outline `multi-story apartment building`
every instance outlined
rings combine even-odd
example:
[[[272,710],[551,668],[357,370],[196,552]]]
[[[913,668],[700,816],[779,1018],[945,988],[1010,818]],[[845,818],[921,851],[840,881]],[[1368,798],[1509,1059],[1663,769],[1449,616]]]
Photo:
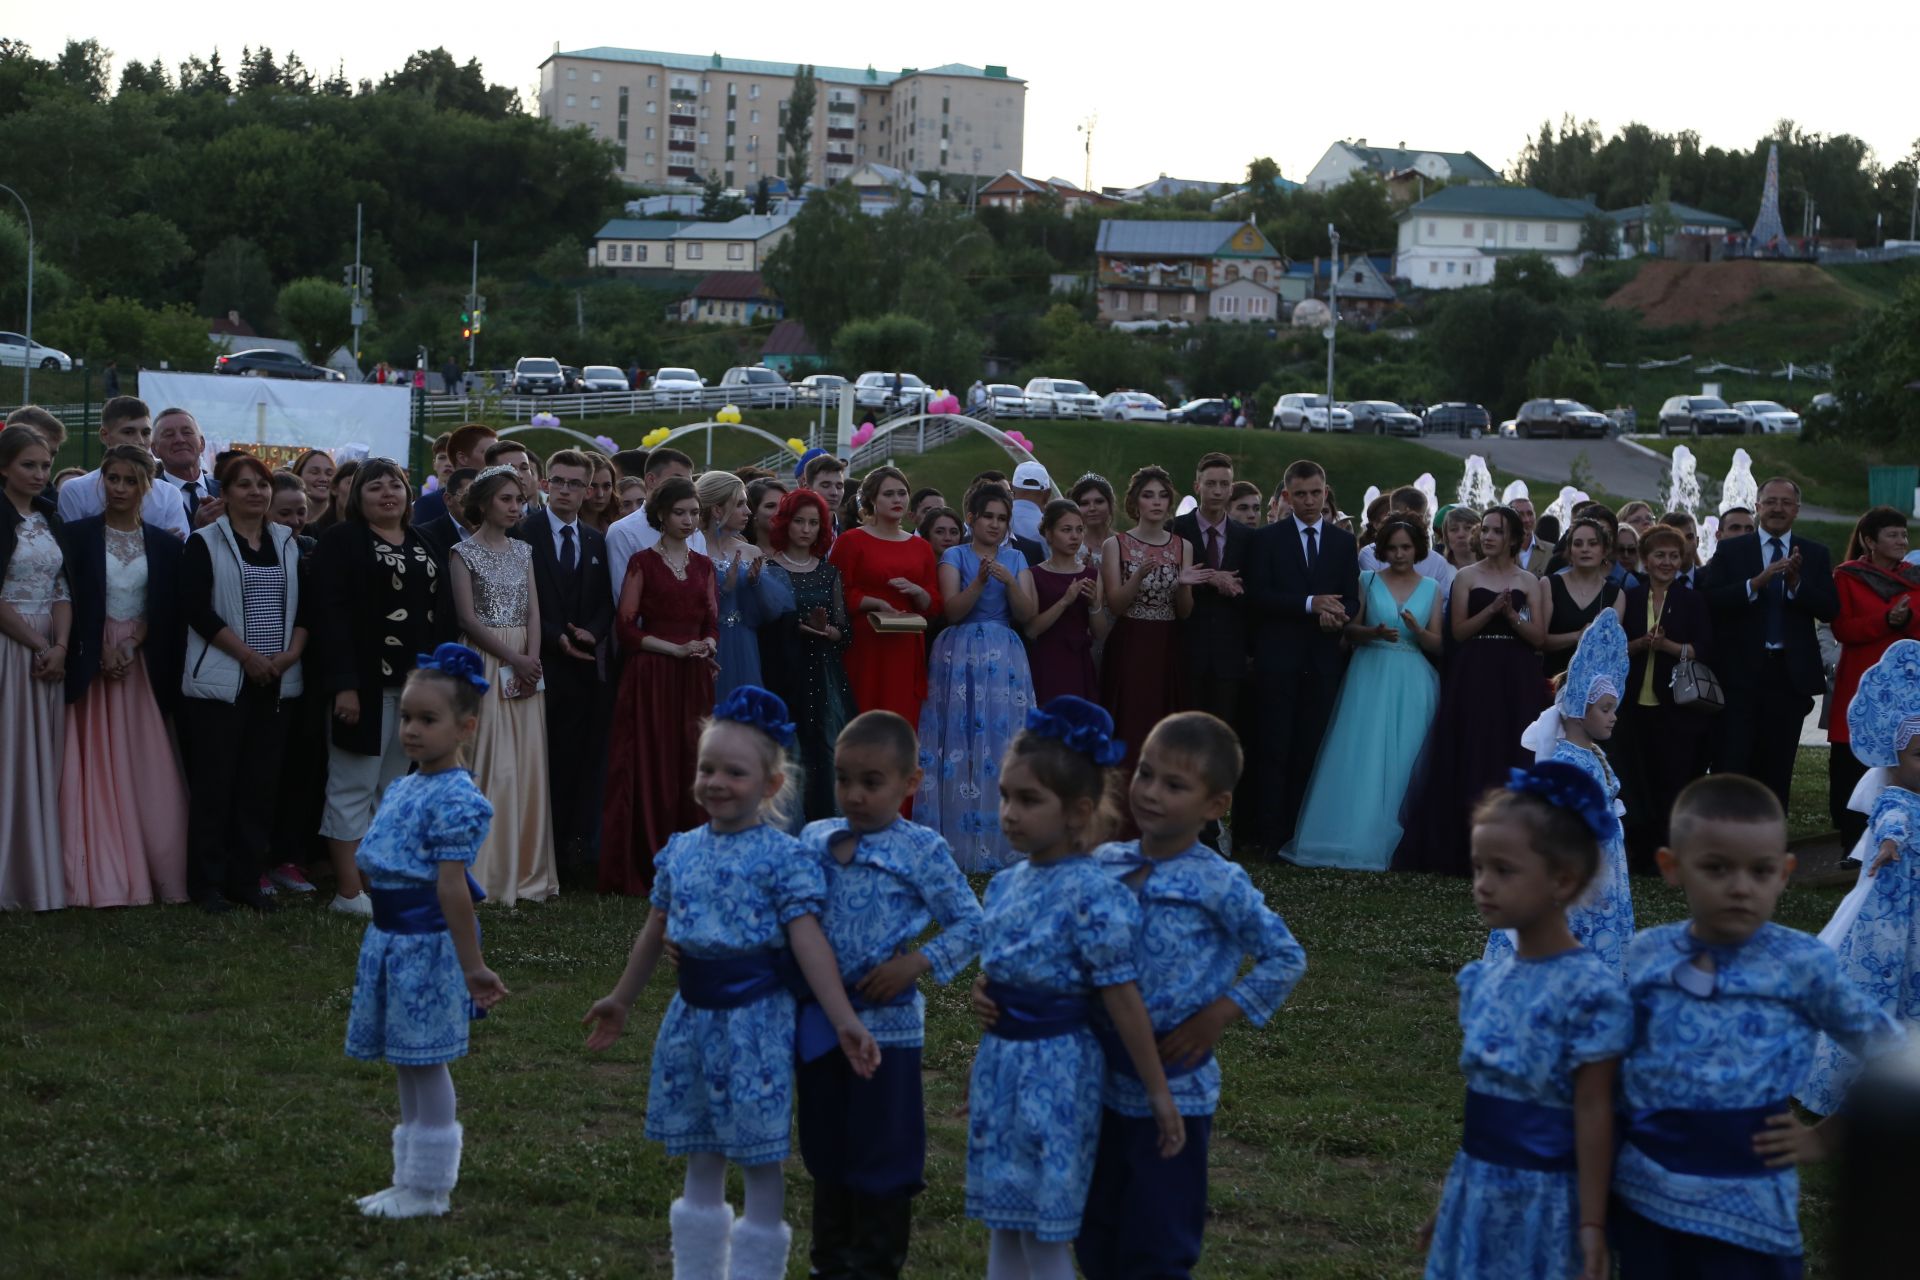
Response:
[[[651,185],[699,185],[716,173],[729,188],[751,189],[763,178],[784,182],[787,166],[780,147],[781,127],[793,88],[796,64],[602,47],[555,53],[540,65],[540,116],[616,142],[620,152],[619,174],[632,183]],[[872,161],[911,172],[934,171],[985,176],[1020,167],[1026,85],[1001,66],[979,68],[956,64],[894,72],[818,66],[809,182],[831,185]]]

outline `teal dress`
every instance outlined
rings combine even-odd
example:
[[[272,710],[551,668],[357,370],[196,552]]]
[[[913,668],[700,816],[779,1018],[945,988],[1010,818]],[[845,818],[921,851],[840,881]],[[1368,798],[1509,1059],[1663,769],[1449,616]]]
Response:
[[[1400,615],[1401,608],[1377,572],[1361,575],[1365,624],[1393,624],[1400,634],[1397,641],[1371,640],[1358,647],[1347,670],[1315,768],[1294,839],[1281,852],[1298,865],[1385,871],[1402,836],[1401,810],[1434,719],[1439,697],[1439,676]],[[1439,585],[1423,577],[1403,607],[1417,618],[1429,617]]]

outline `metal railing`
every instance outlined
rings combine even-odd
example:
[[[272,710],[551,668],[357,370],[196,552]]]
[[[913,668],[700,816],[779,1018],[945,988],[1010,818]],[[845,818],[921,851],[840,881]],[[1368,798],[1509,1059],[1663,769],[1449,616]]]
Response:
[[[565,418],[625,415],[693,409],[716,409],[732,403],[744,412],[755,409],[821,408],[830,411],[838,404],[836,391],[804,399],[791,389],[769,392],[746,387],[708,387],[693,391],[654,392],[649,390],[548,395],[430,396],[423,402],[422,415],[428,421],[449,420],[462,421],[484,414],[503,415],[516,422],[528,420],[536,413],[549,412]]]

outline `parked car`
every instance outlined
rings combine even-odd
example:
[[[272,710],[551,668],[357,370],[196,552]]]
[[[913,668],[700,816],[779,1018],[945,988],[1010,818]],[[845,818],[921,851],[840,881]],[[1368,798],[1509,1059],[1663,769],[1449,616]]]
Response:
[[[1799,433],[1803,427],[1800,415],[1775,402],[1766,400],[1748,400],[1732,403],[1731,408],[1740,415],[1748,433],[1778,434],[1783,433]]]
[[[841,391],[849,385],[847,379],[839,375],[816,373],[807,376],[794,386],[796,396],[800,401],[809,403],[836,402]]]
[[[1311,393],[1290,393],[1280,397],[1271,414],[1270,426],[1277,430],[1324,431],[1353,431],[1354,417],[1347,409],[1334,405],[1330,410],[1326,395]]]
[[[525,396],[561,394],[567,390],[566,371],[556,359],[549,357],[522,357],[516,361],[508,383],[510,394]]]
[[[897,408],[919,410],[931,399],[932,391],[917,375],[903,372],[867,371],[858,376],[854,389],[856,407],[879,409]],[[894,382],[897,377],[900,383],[899,404],[894,406]]]
[[[65,352],[34,341],[30,348],[25,335],[13,332],[0,332],[0,365],[23,368],[30,366],[47,371],[72,371],[73,359]]]
[[[1014,384],[994,383],[983,386],[984,400],[983,411],[995,419],[1030,417],[1030,406],[1022,388]]]
[[[1218,398],[1205,398],[1188,401],[1168,413],[1168,421],[1172,422],[1199,425],[1225,425],[1232,412],[1230,401]]]
[[[1421,432],[1421,419],[1393,401],[1364,400],[1350,403],[1347,407],[1352,418],[1355,430],[1377,434],[1418,436]]]
[[[1598,438],[1606,437],[1611,428],[1610,420],[1581,402],[1565,399],[1542,398],[1526,401],[1515,416],[1516,431],[1519,438],[1530,439],[1548,435],[1571,439],[1582,435]]]
[[[1696,436],[1718,433],[1743,433],[1746,429],[1746,421],[1722,399],[1717,397],[1678,395],[1669,398],[1662,406],[1659,421],[1660,435],[1689,434]]]
[[[1157,398],[1147,393],[1128,391],[1116,391],[1105,397],[1100,406],[1100,417],[1105,420],[1166,422],[1170,419],[1166,406]]]
[[[327,380],[327,370],[311,363],[292,353],[262,348],[222,354],[215,360],[214,373],[223,374],[287,378],[297,380]]]
[[[1090,418],[1099,416],[1101,400],[1085,383],[1070,379],[1035,377],[1027,383],[1024,391],[1031,416],[1038,418]]]
[[[694,407],[700,405],[706,385],[705,381],[694,369],[682,367],[669,367],[656,370],[649,379],[649,390],[653,393],[656,404],[665,407]]]
[[[581,389],[586,392],[623,392],[629,390],[629,382],[624,372],[617,367],[604,365],[589,365],[582,370],[579,381]]]
[[[1430,433],[1452,433],[1464,438],[1472,435],[1475,431],[1486,433],[1493,427],[1490,415],[1482,405],[1469,402],[1443,402],[1428,407],[1423,418],[1425,430]]]
[[[1502,421],[1498,429],[1498,435],[1504,439],[1518,439],[1518,424],[1516,419],[1508,419]]]
[[[727,370],[718,385],[736,406],[750,406],[768,408],[791,408],[794,399],[792,388],[778,372],[761,366],[738,366]]]

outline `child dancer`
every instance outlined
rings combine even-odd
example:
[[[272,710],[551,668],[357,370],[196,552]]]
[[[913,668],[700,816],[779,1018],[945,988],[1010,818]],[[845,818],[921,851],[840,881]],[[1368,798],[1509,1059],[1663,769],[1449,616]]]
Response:
[[[799,1036],[798,1107],[801,1151],[814,1183],[812,1263],[814,1276],[899,1277],[907,1256],[913,1197],[924,1185],[926,1133],[921,1070],[925,1004],[915,984],[922,973],[945,985],[979,951],[982,908],[939,833],[898,817],[901,804],[919,787],[918,744],[912,727],[894,712],[872,711],[854,718],[838,736],[833,763],[835,795],[843,817],[813,822],[800,838],[826,877],[827,897],[822,923],[857,1011],[885,1055],[872,1079],[859,1079],[834,1047],[818,1005],[802,1005]],[[942,932],[915,947],[937,919]]]
[[[586,1013],[590,1050],[606,1049],[616,1041],[670,934],[680,950],[678,990],[660,1024],[652,1060],[646,1134],[689,1159],[682,1196],[670,1208],[675,1280],[776,1280],[784,1275],[792,1231],[784,1221],[781,1162],[789,1154],[796,1003],[787,982],[796,961],[858,1077],[871,1078],[880,1064],[880,1050],[852,1008],[818,919],[827,898],[822,870],[782,828],[794,787],[785,753],[795,734],[783,701],[762,688],[741,685],[720,704],[700,732],[695,790],[709,823],[672,837],[656,859],[651,911],[616,988]],[[738,1223],[724,1197],[727,1160],[742,1166],[746,1209]]]
[[[1535,752],[1537,762],[1555,761],[1572,765],[1590,776],[1605,794],[1606,830],[1595,832],[1600,842],[1600,866],[1586,895],[1567,909],[1567,922],[1575,940],[1598,955],[1616,974],[1625,974],[1625,950],[1635,928],[1621,817],[1626,813],[1618,799],[1620,784],[1599,743],[1611,738],[1619,714],[1620,691],[1626,687],[1628,664],[1625,632],[1614,612],[1604,609],[1582,635],[1555,701],[1524,734],[1521,742]],[[1513,929],[1497,929],[1490,935],[1484,957],[1490,961],[1513,954],[1516,938]]]
[[[1144,745],[1128,794],[1141,840],[1103,845],[1094,855],[1101,868],[1133,888],[1143,915],[1136,948],[1139,985],[1175,1103],[1185,1120],[1186,1146],[1176,1159],[1161,1158],[1147,1089],[1118,1045],[1108,1045],[1099,1146],[1083,1227],[1074,1250],[1088,1280],[1148,1275],[1168,1280],[1189,1275],[1199,1258],[1207,1209],[1209,1137],[1221,1090],[1221,1070],[1212,1053],[1226,1027],[1242,1017],[1264,1027],[1306,971],[1306,954],[1242,868],[1200,843],[1203,830],[1226,814],[1242,768],[1242,751],[1232,728],[1207,713],[1189,711],[1159,722]],[[1240,961],[1249,955],[1253,967],[1241,978]]]
[[[360,952],[346,1040],[348,1056],[396,1066],[402,1123],[393,1130],[394,1186],[358,1201],[363,1214],[389,1218],[445,1215],[459,1172],[463,1128],[455,1121],[455,1094],[447,1064],[467,1053],[469,1021],[509,993],[482,959],[473,903],[481,894],[468,873],[489,828],[492,809],[460,762],[461,749],[474,737],[481,700],[488,688],[480,655],[458,644],[442,644],[408,676],[400,704],[399,741],[419,771],[392,782],[354,859],[367,884],[373,912]]]
[[[1656,853],[1664,877],[1684,891],[1691,919],[1642,931],[1627,948],[1628,982],[1635,1013],[1635,1036],[1621,1071],[1620,1104],[1625,1132],[1614,1171],[1613,1246],[1625,1277],[1798,1277],[1803,1245],[1797,1219],[1798,1180],[1793,1165],[1823,1154],[1829,1120],[1810,1130],[1793,1117],[1785,1099],[1809,1072],[1818,1031],[1862,1058],[1898,1042],[1900,1032],[1886,1013],[1841,973],[1837,956],[1815,938],[1769,922],[1795,862],[1787,851],[1785,815],[1769,788],[1737,774],[1713,774],[1689,784],[1674,802],[1668,847]]]
[[[1848,710],[1849,747],[1870,771],[1868,786],[1880,786],[1859,853],[1865,869],[1821,938],[1835,948],[1842,976],[1862,988],[1885,1013],[1905,1022],[1920,1020],[1920,896],[1920,642],[1900,639],[1864,675]],[[1816,1049],[1813,1072],[1797,1096],[1810,1111],[1827,1116],[1838,1110],[1858,1064],[1830,1038],[1823,1036]]]
[[[1612,1157],[1612,1091],[1619,1060],[1632,1038],[1632,1009],[1620,974],[1574,938],[1568,906],[1595,876],[1600,860],[1599,842],[1618,830],[1606,795],[1585,769],[1552,759],[1514,773],[1506,788],[1489,794],[1474,813],[1471,842],[1475,905],[1485,922],[1517,941],[1501,954],[1469,964],[1460,974],[1461,1069],[1468,1083],[1464,1139],[1449,1171],[1436,1219],[1428,1228],[1427,1280],[1490,1280],[1508,1275],[1606,1280],[1609,1274],[1604,1228]]]
[[[998,1012],[976,1054],[972,1076],[965,1212],[991,1227],[988,1280],[1072,1280],[1073,1263],[1067,1243],[1078,1236],[1099,1137],[1104,1058],[1088,1023],[1096,990],[1138,1075],[1156,1126],[1157,1153],[1168,1160],[1180,1155],[1185,1127],[1169,1089],[1135,977],[1140,911],[1132,893],[1085,853],[1100,825],[1111,769],[1125,758],[1125,745],[1112,738],[1113,720],[1101,707],[1074,697],[1063,697],[1029,713],[1026,729],[1013,741],[999,774],[1001,826],[1013,848],[1028,857],[996,875],[986,894],[982,963],[988,979],[986,995]]]

